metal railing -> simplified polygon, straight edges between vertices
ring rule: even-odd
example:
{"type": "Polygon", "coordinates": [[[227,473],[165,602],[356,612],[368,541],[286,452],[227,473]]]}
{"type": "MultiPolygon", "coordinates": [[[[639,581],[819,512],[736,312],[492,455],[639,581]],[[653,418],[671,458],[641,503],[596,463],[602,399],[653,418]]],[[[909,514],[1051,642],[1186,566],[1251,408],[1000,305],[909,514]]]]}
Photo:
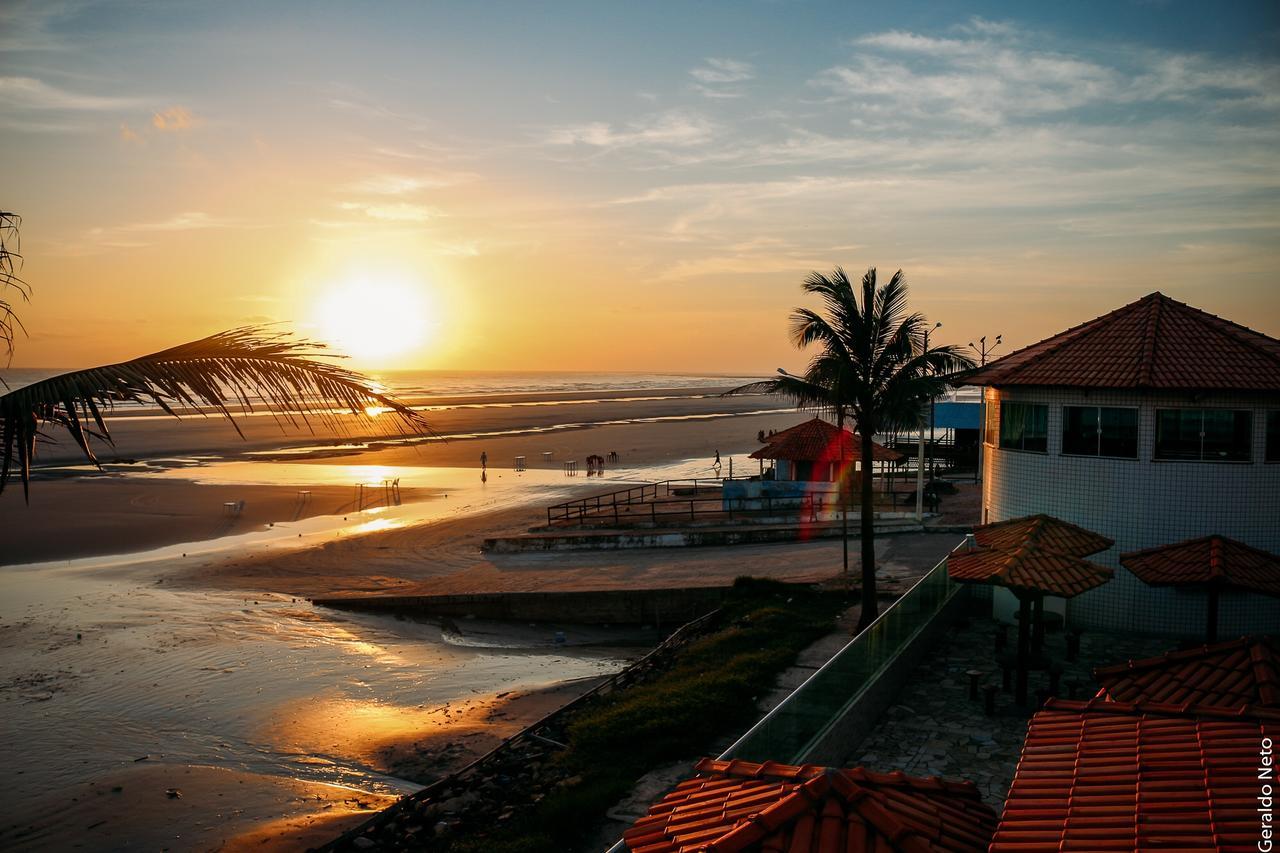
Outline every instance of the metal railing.
{"type": "MultiPolygon", "coordinates": [[[[838,513],[840,497],[834,492],[814,492],[797,495],[761,495],[734,497],[724,497],[719,485],[726,478],[673,480],[641,485],[555,504],[547,508],[547,526],[657,526],[664,522],[716,522],[775,518],[782,513],[803,522],[819,522],[824,513],[838,513]]],[[[877,487],[876,497],[889,508],[896,506],[896,494],[877,487]]],[[[856,491],[846,509],[851,516],[859,510],[856,491]]]]}
{"type": "Polygon", "coordinates": [[[658,502],[660,498],[669,498],[691,488],[693,496],[692,502],[713,502],[719,505],[721,501],[720,493],[721,483],[727,478],[715,477],[671,480],[642,484],[614,491],[572,500],[549,506],[547,510],[548,525],[578,522],[590,516],[608,516],[611,510],[615,520],[620,516],[619,509],[637,504],[658,502]],[[700,490],[716,491],[716,498],[696,498],[700,490]]]}
{"type": "Polygon", "coordinates": [[[789,764],[802,764],[824,736],[873,685],[897,654],[936,618],[962,587],[948,578],[945,559],[921,578],[904,594],[725,751],[720,759],[736,758],[761,762],[768,760],[789,764]]]}

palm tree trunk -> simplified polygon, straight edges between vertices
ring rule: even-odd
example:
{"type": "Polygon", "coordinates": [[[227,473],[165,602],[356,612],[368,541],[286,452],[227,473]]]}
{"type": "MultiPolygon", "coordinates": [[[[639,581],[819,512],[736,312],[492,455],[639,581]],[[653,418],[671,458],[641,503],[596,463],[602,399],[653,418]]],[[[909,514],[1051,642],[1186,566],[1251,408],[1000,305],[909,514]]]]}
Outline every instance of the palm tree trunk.
{"type": "Polygon", "coordinates": [[[872,425],[858,423],[861,434],[862,458],[862,471],[860,484],[861,498],[860,516],[861,520],[861,544],[862,604],[858,630],[866,628],[878,615],[876,583],[876,570],[874,546],[874,514],[872,480],[868,474],[870,461],[873,457],[872,425]]]}

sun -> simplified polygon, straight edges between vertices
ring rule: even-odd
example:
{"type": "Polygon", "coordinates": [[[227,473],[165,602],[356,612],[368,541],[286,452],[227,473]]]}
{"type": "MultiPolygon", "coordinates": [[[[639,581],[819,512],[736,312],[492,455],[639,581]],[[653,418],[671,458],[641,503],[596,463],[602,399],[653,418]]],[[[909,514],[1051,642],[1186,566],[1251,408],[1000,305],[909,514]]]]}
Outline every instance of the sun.
{"type": "Polygon", "coordinates": [[[330,289],[316,305],[316,318],[321,336],[338,351],[359,361],[385,366],[386,362],[426,344],[434,324],[434,312],[424,284],[407,279],[368,276],[352,278],[330,289]]]}

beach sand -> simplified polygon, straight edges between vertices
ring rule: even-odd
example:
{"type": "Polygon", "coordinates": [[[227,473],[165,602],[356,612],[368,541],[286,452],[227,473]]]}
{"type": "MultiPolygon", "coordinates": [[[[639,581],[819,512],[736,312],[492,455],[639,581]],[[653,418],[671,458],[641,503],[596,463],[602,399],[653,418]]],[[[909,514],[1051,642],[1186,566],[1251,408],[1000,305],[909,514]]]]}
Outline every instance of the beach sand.
{"type": "Polygon", "coordinates": [[[146,850],[302,850],[325,842],[395,801],[395,797],[342,787],[214,767],[141,764],[123,771],[72,786],[28,806],[22,819],[0,828],[0,845],[9,850],[131,849],[146,850]]]}
{"type": "MultiPolygon", "coordinates": [[[[491,556],[479,549],[484,537],[521,532],[545,519],[546,502],[611,489],[670,470],[709,476],[714,452],[752,472],[757,431],[787,428],[807,416],[791,411],[725,416],[725,400],[682,393],[667,400],[579,402],[569,405],[456,408],[431,416],[438,427],[457,433],[593,422],[597,425],[346,452],[325,447],[280,454],[280,435],[258,419],[244,444],[217,422],[196,422],[194,434],[163,419],[140,419],[117,430],[124,452],[154,460],[143,475],[34,481],[29,506],[15,487],[0,495],[1,530],[0,563],[27,563],[207,542],[255,541],[252,536],[299,537],[297,547],[236,547],[91,568],[63,568],[112,586],[108,603],[125,609],[100,627],[104,651],[147,624],[156,629],[145,644],[150,653],[165,651],[173,630],[181,648],[210,656],[211,672],[199,676],[197,700],[218,702],[217,678],[244,679],[248,691],[267,687],[253,657],[218,674],[218,660],[242,646],[203,639],[207,621],[263,660],[275,660],[277,640],[308,660],[307,678],[356,685],[262,707],[268,719],[249,741],[268,744],[278,760],[307,762],[315,754],[424,782],[459,767],[596,683],[610,653],[562,650],[579,657],[573,681],[556,684],[565,668],[528,644],[549,626],[494,640],[510,662],[532,654],[516,690],[453,686],[457,700],[421,703],[410,681],[421,655],[428,675],[436,645],[412,623],[313,609],[297,598],[378,592],[443,593],[718,585],[744,574],[799,581],[829,580],[840,572],[840,542],[830,540],[770,546],[491,556]],[[353,485],[389,471],[402,478],[402,505],[352,514],[353,485]],[[132,601],[160,594],[193,607],[185,622],[131,614],[132,601]],[[621,457],[602,478],[564,477],[560,462],[612,451],[621,457]],[[204,468],[153,462],[166,454],[195,453],[233,460],[247,449],[272,450],[247,463],[209,460],[204,468]],[[429,520],[407,526],[324,527],[383,513],[429,520]],[[206,615],[205,596],[241,601],[225,618],[206,615]],[[344,652],[319,658],[305,649],[336,638],[344,652]],[[222,503],[245,500],[240,517],[225,516],[222,503]],[[479,483],[480,452],[489,457],[488,483],[479,483]],[[510,464],[524,454],[531,472],[517,476],[510,464]],[[654,416],[671,420],[601,424],[654,416]],[[311,500],[299,504],[300,488],[311,489],[311,500]],[[529,685],[547,666],[544,686],[529,685]],[[543,465],[542,451],[553,451],[554,462],[543,465]]],[[[190,762],[103,772],[6,815],[3,840],[43,839],[30,847],[58,848],[74,840],[97,847],[121,846],[126,838],[174,848],[297,849],[332,836],[386,801],[386,794],[357,793],[310,779],[211,767],[190,762]],[[189,828],[185,840],[172,839],[173,817],[189,828]],[[223,820],[224,797],[239,811],[223,820]],[[184,791],[179,801],[163,796],[167,787],[184,791]]],[[[75,701],[95,670],[82,673],[67,626],[44,625],[25,614],[9,628],[16,643],[46,636],[63,638],[23,666],[72,675],[37,688],[55,697],[3,694],[18,703],[75,701]]],[[[883,537],[877,544],[882,576],[906,575],[935,562],[954,544],[948,536],[883,537]]],[[[750,413],[769,406],[763,397],[727,401],[750,413]]],[[[103,605],[82,594],[75,606],[97,615],[103,605]]],[[[180,665],[180,656],[155,658],[147,667],[180,665]]],[[[68,612],[50,603],[49,614],[65,622],[68,612]]],[[[162,597],[151,607],[172,608],[162,597]]]]}
{"type": "MultiPolygon", "coordinates": [[[[401,500],[407,503],[429,499],[438,492],[415,485],[415,469],[479,468],[481,452],[488,454],[490,480],[495,486],[512,472],[515,455],[525,455],[529,469],[559,475],[564,460],[577,459],[582,472],[586,455],[619,452],[605,478],[565,477],[557,482],[559,490],[575,492],[606,490],[612,481],[645,476],[646,467],[688,458],[705,459],[708,477],[712,458],[719,449],[727,468],[730,455],[749,472],[760,466],[745,456],[757,447],[756,431],[785,428],[800,418],[794,411],[780,411],[773,414],[576,427],[551,432],[468,438],[358,451],[311,445],[311,452],[248,457],[259,461],[236,473],[248,482],[224,483],[197,482],[208,472],[198,466],[154,469],[172,463],[177,444],[210,458],[245,459],[244,452],[282,445],[280,431],[256,418],[248,441],[241,441],[226,424],[202,419],[181,424],[155,416],[122,419],[111,427],[119,439],[118,458],[158,460],[151,467],[107,465],[111,476],[39,479],[32,483],[29,503],[16,483],[0,494],[0,565],[72,559],[85,556],[139,552],[169,544],[215,539],[320,515],[343,515],[357,508],[356,483],[370,480],[376,485],[386,473],[366,473],[371,466],[402,477],[401,500]],[[269,459],[288,459],[298,482],[283,484],[254,482],[254,476],[270,472],[269,459]],[[245,508],[239,517],[228,516],[223,506],[226,501],[245,501],[245,508]],[[315,465],[315,475],[298,474],[298,465],[315,465]],[[310,489],[311,497],[303,503],[298,490],[310,489]],[[554,460],[543,464],[542,452],[552,451],[554,460]]],[[[566,419],[565,406],[466,408],[431,414],[433,421],[463,433],[494,427],[515,430],[522,419],[533,418],[543,424],[566,419]]],[[[700,418],[729,402],[749,411],[767,407],[761,398],[706,398],[688,395],[659,403],[662,416],[700,418]]],[[[575,403],[571,418],[597,422],[616,416],[643,417],[655,403],[575,403]]],[[[64,451],[42,452],[42,459],[67,458],[64,451]]],[[[378,489],[371,489],[366,501],[383,502],[378,489]]],[[[287,439],[299,443],[305,437],[290,433],[287,439]]]]}

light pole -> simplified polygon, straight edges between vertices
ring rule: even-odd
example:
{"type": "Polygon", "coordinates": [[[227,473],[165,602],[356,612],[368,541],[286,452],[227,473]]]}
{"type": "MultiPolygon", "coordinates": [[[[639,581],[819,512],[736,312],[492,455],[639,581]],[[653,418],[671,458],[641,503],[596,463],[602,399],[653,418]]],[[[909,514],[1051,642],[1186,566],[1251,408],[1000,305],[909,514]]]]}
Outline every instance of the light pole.
{"type": "MultiPolygon", "coordinates": [[[[916,518],[918,522],[923,523],[924,492],[925,444],[923,424],[918,426],[918,444],[916,506],[916,518]]],[[[926,329],[923,334],[923,344],[922,355],[927,355],[928,349],[928,340],[930,332],[942,326],[940,322],[930,329],[926,329]]],[[[930,401],[932,407],[932,395],[930,401]]]]}
{"type": "MultiPolygon", "coordinates": [[[[975,473],[975,482],[981,482],[985,439],[985,387],[983,387],[980,403],[980,416],[977,467],[975,473]]],[[[978,339],[977,345],[970,341],[968,347],[979,356],[980,367],[984,367],[988,356],[1002,343],[1002,334],[997,334],[994,342],[988,347],[986,335],[978,339]]]]}
{"type": "MultiPolygon", "coordinates": [[[[936,450],[934,429],[935,413],[935,398],[932,394],[930,397],[930,421],[929,444],[929,465],[930,481],[932,481],[936,467],[936,450]]],[[[928,351],[928,341],[931,331],[941,328],[943,324],[938,321],[933,328],[925,331],[924,336],[924,351],[926,355],[928,351]]]]}

